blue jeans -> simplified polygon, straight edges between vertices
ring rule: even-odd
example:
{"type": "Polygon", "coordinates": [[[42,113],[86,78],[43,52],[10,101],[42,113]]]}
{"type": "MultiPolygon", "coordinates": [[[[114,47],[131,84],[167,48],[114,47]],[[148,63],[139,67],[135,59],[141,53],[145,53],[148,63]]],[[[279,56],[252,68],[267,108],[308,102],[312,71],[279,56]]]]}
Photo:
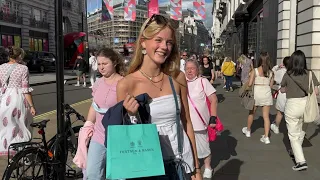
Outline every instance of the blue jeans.
{"type": "Polygon", "coordinates": [[[230,89],[231,86],[232,88],[232,80],[233,76],[225,76],[226,82],[226,90],[229,91],[230,89]]]}
{"type": "Polygon", "coordinates": [[[87,159],[87,166],[86,170],[87,180],[105,180],[106,178],[106,150],[105,146],[96,142],[92,141],[91,140],[89,147],[87,159]]]}

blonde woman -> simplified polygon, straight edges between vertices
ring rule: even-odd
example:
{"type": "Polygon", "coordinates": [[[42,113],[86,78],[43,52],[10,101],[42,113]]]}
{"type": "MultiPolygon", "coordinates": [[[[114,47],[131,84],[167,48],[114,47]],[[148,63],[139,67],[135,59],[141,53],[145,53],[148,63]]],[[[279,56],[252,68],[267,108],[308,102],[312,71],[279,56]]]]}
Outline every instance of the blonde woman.
{"type": "MultiPolygon", "coordinates": [[[[146,20],[141,28],[138,40],[136,44],[135,54],[128,70],[128,75],[117,84],[117,97],[118,101],[124,100],[123,105],[132,118],[137,118],[136,115],[139,105],[134,96],[141,94],[146,93],[150,96],[151,100],[149,105],[150,109],[151,123],[156,124],[158,129],[164,161],[170,161],[179,158],[177,141],[183,141],[183,147],[182,158],[186,165],[186,172],[189,174],[187,179],[191,179],[191,175],[196,180],[202,179],[200,170],[195,140],[194,132],[189,113],[189,109],[187,95],[187,84],[185,76],[180,70],[179,63],[179,56],[175,33],[175,28],[168,19],[160,15],[154,15],[146,20]],[[174,88],[178,97],[178,102],[180,105],[182,129],[182,138],[177,140],[176,107],[172,88],[174,88]],[[172,78],[174,87],[170,86],[170,78],[172,78]]],[[[172,172],[174,167],[170,169],[166,167],[166,174],[164,178],[172,179],[175,174],[172,172]]],[[[157,179],[157,177],[153,177],[149,179],[157,179]]]]}

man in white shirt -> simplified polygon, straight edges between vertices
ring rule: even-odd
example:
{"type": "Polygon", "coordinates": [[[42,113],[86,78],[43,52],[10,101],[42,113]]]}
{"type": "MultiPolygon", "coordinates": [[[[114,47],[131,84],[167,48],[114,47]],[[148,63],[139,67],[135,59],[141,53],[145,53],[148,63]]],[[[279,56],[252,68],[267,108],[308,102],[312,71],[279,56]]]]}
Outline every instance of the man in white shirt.
{"type": "Polygon", "coordinates": [[[96,80],[96,78],[98,66],[96,55],[96,51],[91,51],[93,52],[90,52],[89,64],[90,68],[89,71],[90,69],[90,78],[91,86],[88,88],[92,88],[93,85],[96,80]]]}
{"type": "Polygon", "coordinates": [[[187,52],[184,51],[182,54],[182,59],[180,61],[180,70],[185,73],[185,64],[188,57],[187,52]]]}

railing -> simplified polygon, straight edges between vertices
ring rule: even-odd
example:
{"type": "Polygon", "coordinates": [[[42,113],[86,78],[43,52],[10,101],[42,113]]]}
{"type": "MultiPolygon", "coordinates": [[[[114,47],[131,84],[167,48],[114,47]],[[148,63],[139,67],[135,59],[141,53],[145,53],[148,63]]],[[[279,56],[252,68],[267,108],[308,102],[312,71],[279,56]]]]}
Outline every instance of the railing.
{"type": "Polygon", "coordinates": [[[5,13],[7,12],[0,11],[0,21],[3,21],[11,23],[22,24],[22,17],[18,15],[10,13],[5,13]]]}
{"type": "Polygon", "coordinates": [[[49,23],[45,21],[39,21],[33,18],[30,18],[30,26],[33,27],[45,29],[49,29],[49,23]]]}
{"type": "Polygon", "coordinates": [[[71,2],[67,0],[63,0],[63,8],[70,10],[71,10],[71,2]]]}

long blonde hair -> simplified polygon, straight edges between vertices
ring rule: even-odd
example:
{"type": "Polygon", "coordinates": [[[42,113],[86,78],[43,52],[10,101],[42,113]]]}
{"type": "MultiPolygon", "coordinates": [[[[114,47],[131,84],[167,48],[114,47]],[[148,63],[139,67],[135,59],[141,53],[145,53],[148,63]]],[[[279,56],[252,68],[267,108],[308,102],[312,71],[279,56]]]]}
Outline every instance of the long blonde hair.
{"type": "Polygon", "coordinates": [[[135,46],[134,55],[129,67],[127,74],[130,74],[136,71],[140,68],[143,61],[144,56],[142,53],[143,48],[142,47],[141,43],[145,40],[147,39],[151,39],[156,36],[159,32],[167,27],[172,31],[173,41],[173,47],[170,55],[169,56],[161,66],[161,71],[166,74],[175,78],[179,75],[180,71],[180,62],[177,44],[176,43],[176,38],[174,25],[171,21],[164,17],[166,21],[165,23],[159,23],[151,17],[146,20],[142,26],[139,35],[138,39],[135,46]]]}

